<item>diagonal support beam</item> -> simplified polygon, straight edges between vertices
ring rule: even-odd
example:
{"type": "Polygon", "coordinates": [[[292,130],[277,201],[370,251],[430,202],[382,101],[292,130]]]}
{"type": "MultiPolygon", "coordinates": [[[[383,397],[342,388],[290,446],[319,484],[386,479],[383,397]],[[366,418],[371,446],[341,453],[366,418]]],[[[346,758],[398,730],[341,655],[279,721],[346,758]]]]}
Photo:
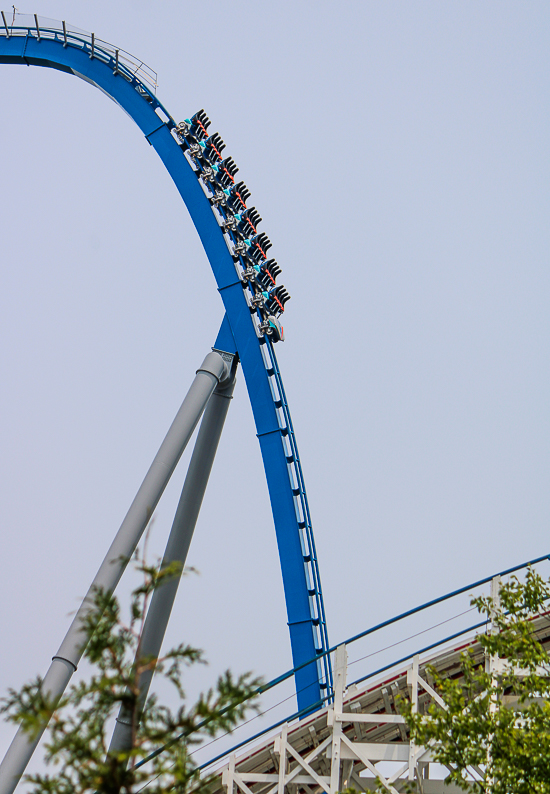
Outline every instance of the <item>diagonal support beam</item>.
{"type": "MultiPolygon", "coordinates": [[[[291,744],[287,743],[287,751],[294,759],[298,765],[297,769],[292,771],[296,773],[300,766],[310,775],[320,788],[328,794],[337,794],[317,773],[310,764],[311,758],[308,756],[307,758],[303,758],[299,755],[291,744]]],[[[322,745],[318,745],[320,746],[310,755],[317,756],[321,750],[322,745]]],[[[287,785],[290,781],[290,776],[286,783],[287,785]]]]}
{"type": "Polygon", "coordinates": [[[347,746],[364,765],[365,767],[379,779],[381,784],[386,790],[392,794],[399,794],[392,784],[393,780],[385,778],[370,760],[367,753],[360,743],[353,743],[343,734],[342,739],[343,743],[347,746]]]}
{"type": "MultiPolygon", "coordinates": [[[[56,703],[64,692],[84,652],[86,639],[83,629],[83,621],[93,609],[95,595],[98,590],[113,592],[141,538],[180,458],[217,384],[227,378],[230,370],[220,354],[212,352],[207,355],[196,376],[143,482],[66,635],[43,681],[42,687],[49,700],[56,703]]],[[[0,766],[0,794],[12,794],[37,746],[47,725],[46,720],[32,740],[20,727],[0,766]]]]}
{"type": "MultiPolygon", "coordinates": [[[[292,771],[286,772],[286,753],[291,754],[286,737],[286,731],[289,725],[285,725],[280,737],[275,740],[275,751],[279,753],[280,757],[279,766],[279,781],[277,785],[267,791],[266,794],[274,794],[278,792],[284,793],[285,787],[294,781],[301,773],[302,768],[309,774],[311,762],[317,758],[325,748],[329,746],[332,740],[330,736],[317,745],[305,758],[299,760],[295,768],[292,771]],[[283,768],[283,773],[280,772],[283,768]]],[[[322,786],[325,791],[325,784],[320,776],[314,781],[322,786]]]]}
{"type": "MultiPolygon", "coordinates": [[[[182,564],[180,574],[163,583],[154,591],[147,614],[139,649],[139,658],[158,659],[174,602],[213,464],[235,385],[235,375],[224,385],[218,385],[211,397],[205,410],[161,565],[162,569],[175,562],[182,564]]],[[[109,749],[110,753],[128,750],[132,745],[132,734],[146,701],[155,669],[150,669],[142,673],[140,680],[140,700],[136,714],[132,715],[121,707],[117,720],[109,749]]]]}

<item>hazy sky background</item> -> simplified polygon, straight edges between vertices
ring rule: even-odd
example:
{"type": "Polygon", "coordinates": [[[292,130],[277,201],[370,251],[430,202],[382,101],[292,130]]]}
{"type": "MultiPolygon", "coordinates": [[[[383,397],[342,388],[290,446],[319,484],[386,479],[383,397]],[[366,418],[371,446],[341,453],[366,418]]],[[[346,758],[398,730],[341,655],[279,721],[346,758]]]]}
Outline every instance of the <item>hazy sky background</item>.
{"type": "MultiPolygon", "coordinates": [[[[50,2],[21,11],[67,21],[141,57],[159,73],[158,97],[178,121],[204,107],[235,160],[261,215],[291,297],[284,319],[287,341],[277,347],[306,477],[332,644],[404,609],[518,562],[549,552],[548,271],[549,6],[547,2],[468,1],[258,2],[50,2]]],[[[1,221],[2,285],[0,301],[2,573],[0,670],[2,691],[46,670],[146,471],[204,356],[213,344],[223,312],[212,274],[184,206],[165,169],[134,123],[100,92],[74,77],[47,69],[0,66],[1,221]]],[[[191,694],[222,668],[251,669],[269,678],[291,666],[284,600],[268,496],[247,393],[241,375],[188,561],[201,572],[184,580],[174,612],[168,641],[188,640],[204,648],[212,666],[189,681],[191,694]]],[[[181,464],[154,520],[149,553],[161,556],[185,472],[181,464]]],[[[13,729],[0,726],[0,743],[7,745],[13,729]]]]}

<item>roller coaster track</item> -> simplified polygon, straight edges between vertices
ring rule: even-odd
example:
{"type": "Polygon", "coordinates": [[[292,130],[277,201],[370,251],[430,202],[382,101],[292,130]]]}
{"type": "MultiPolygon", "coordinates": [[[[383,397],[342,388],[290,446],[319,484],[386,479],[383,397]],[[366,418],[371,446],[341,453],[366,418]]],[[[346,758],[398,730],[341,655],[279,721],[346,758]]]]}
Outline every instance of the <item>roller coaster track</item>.
{"type": "Polygon", "coordinates": [[[273,514],[282,573],[299,710],[315,709],[332,695],[332,678],[326,620],[311,518],[297,444],[274,344],[285,337],[279,320],[289,296],[284,287],[275,285],[280,269],[274,259],[267,260],[266,251],[272,246],[265,233],[258,233],[256,227],[261,220],[255,208],[245,207],[250,194],[243,182],[235,183],[236,165],[231,158],[222,158],[223,142],[218,134],[208,135],[209,120],[203,110],[178,124],[156,97],[156,72],[128,53],[68,24],[39,17],[2,12],[0,24],[0,63],[49,67],[77,76],[103,91],[127,112],[156,151],[173,180],[191,216],[215,276],[225,313],[213,350],[229,363],[239,361],[242,365],[262,455],[273,514]]]}

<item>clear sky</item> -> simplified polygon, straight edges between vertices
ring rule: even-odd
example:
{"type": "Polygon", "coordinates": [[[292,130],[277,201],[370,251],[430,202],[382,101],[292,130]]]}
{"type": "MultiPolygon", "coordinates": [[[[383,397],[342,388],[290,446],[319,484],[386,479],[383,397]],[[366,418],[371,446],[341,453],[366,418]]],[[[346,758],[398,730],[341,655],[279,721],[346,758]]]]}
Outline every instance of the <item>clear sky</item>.
{"type": "MultiPolygon", "coordinates": [[[[250,189],[292,298],[285,314],[286,342],[277,347],[300,449],[312,511],[331,642],[337,642],[386,617],[515,563],[550,552],[548,317],[549,8],[548,2],[377,0],[207,3],[53,0],[25,11],[67,21],[143,58],[159,75],[158,97],[178,121],[204,107],[250,189]]],[[[161,163],[131,120],[101,93],[74,77],[47,69],[1,66],[0,215],[2,278],[0,305],[2,567],[0,669],[2,690],[44,672],[90,582],[219,326],[223,311],[210,270],[184,206],[161,163]]],[[[168,639],[184,638],[204,648],[212,663],[200,683],[225,666],[272,676],[291,666],[284,601],[267,490],[246,390],[241,376],[189,558],[201,575],[188,577],[181,587],[168,639]]],[[[181,465],[158,511],[150,543],[150,556],[161,555],[185,471],[181,465]]],[[[13,731],[0,727],[0,744],[7,745],[13,731]]]]}

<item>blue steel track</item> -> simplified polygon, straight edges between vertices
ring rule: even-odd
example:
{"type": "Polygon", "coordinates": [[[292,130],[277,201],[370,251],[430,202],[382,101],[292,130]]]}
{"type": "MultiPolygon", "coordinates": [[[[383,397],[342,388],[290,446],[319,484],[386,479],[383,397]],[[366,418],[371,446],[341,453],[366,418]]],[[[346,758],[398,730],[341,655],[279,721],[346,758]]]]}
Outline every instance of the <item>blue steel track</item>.
{"type": "Polygon", "coordinates": [[[43,26],[20,25],[0,30],[0,63],[49,67],[75,75],[99,88],[127,112],[156,151],[173,180],[191,216],[213,271],[226,313],[215,344],[216,349],[237,354],[242,366],[252,408],[263,460],[273,514],[282,574],[294,669],[299,711],[317,708],[332,690],[328,637],[313,532],[302,470],[286,396],[271,339],[258,336],[233,259],[211,205],[192,167],[173,134],[176,124],[145,81],[119,58],[119,51],[94,39],[88,34],[63,31],[61,22],[43,26]]]}

